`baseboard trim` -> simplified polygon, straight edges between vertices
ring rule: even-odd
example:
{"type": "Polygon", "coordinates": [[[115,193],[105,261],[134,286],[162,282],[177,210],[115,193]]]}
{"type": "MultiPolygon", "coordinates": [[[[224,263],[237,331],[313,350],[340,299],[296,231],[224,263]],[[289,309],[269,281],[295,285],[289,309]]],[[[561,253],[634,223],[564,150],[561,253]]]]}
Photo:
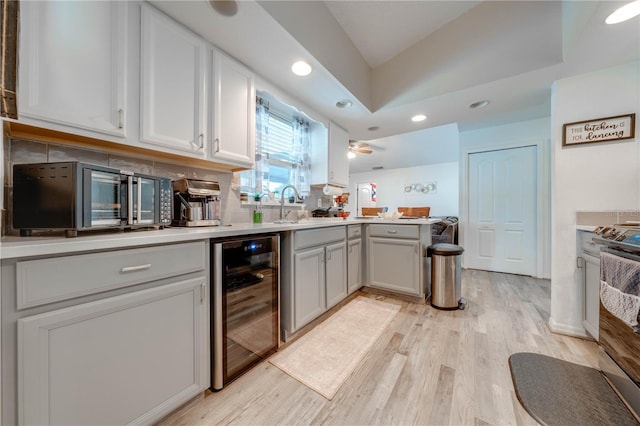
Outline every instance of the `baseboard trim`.
{"type": "Polygon", "coordinates": [[[592,340],[594,340],[586,331],[583,327],[577,327],[559,323],[555,321],[552,317],[550,317],[548,323],[549,328],[552,332],[560,334],[592,340]]]}

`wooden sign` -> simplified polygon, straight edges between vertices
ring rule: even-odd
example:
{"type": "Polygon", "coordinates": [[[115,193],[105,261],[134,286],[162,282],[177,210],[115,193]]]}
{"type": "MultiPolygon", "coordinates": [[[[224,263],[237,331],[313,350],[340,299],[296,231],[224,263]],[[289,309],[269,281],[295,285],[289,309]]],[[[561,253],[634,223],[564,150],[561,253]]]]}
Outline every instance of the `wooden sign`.
{"type": "Polygon", "coordinates": [[[635,138],[635,113],[625,115],[595,119],[591,120],[571,123],[567,123],[563,125],[563,146],[568,146],[577,144],[592,143],[630,139],[635,138]]]}

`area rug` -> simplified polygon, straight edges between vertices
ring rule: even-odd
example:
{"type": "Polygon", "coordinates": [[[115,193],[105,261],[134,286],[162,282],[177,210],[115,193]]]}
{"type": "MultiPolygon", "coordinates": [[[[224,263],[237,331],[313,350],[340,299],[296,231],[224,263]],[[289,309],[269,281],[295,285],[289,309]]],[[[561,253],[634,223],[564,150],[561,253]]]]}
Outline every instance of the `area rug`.
{"type": "Polygon", "coordinates": [[[340,387],[350,375],[398,312],[400,306],[363,297],[357,297],[311,331],[294,342],[288,347],[271,357],[269,361],[284,372],[331,401],[340,387]]]}
{"type": "Polygon", "coordinates": [[[531,353],[517,353],[510,356],[509,363],[516,394],[522,405],[530,415],[542,425],[579,425],[583,426],[624,425],[638,425],[637,421],[598,370],[543,355],[531,353]]]}

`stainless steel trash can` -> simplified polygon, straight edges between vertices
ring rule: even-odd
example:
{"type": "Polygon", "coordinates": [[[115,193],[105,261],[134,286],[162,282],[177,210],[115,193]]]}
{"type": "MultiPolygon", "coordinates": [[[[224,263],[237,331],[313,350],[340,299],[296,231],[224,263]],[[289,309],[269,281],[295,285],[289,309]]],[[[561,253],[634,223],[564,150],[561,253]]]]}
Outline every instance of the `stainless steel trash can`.
{"type": "Polygon", "coordinates": [[[457,245],[445,243],[441,243],[432,245],[427,248],[427,256],[432,257],[431,266],[431,305],[436,308],[445,310],[464,309],[465,305],[461,297],[461,255],[465,249],[457,245]]]}

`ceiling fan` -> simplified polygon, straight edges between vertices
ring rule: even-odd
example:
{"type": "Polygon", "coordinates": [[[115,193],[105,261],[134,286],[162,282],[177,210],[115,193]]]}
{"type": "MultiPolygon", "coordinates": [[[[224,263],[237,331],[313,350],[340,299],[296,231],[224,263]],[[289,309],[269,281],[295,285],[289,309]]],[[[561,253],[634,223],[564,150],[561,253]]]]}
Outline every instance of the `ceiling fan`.
{"type": "Polygon", "coordinates": [[[367,154],[371,154],[373,152],[370,148],[368,150],[369,144],[363,142],[359,142],[354,140],[349,140],[349,151],[353,153],[367,154]]]}

